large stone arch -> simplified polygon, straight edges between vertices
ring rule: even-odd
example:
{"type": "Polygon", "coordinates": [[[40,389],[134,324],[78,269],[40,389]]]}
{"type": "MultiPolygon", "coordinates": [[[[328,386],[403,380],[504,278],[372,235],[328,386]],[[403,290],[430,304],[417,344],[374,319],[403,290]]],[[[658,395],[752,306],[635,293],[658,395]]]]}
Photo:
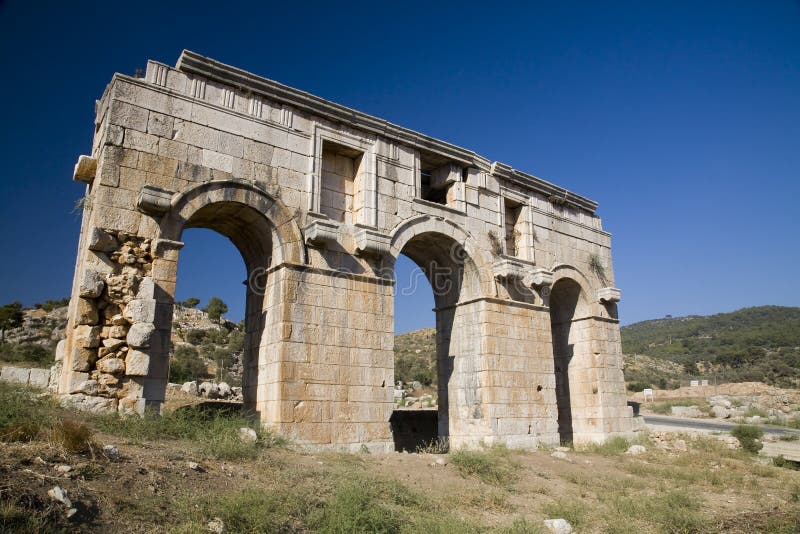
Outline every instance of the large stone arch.
{"type": "Polygon", "coordinates": [[[258,369],[264,358],[264,331],[270,320],[265,316],[280,298],[268,280],[269,274],[282,264],[304,264],[306,259],[301,233],[290,211],[282,202],[254,184],[235,180],[209,181],[189,188],[173,197],[169,210],[162,218],[159,226],[161,243],[164,253],[154,258],[154,272],[162,273],[162,279],[157,281],[156,290],[161,292],[156,297],[164,313],[157,314],[155,327],[167,336],[171,330],[171,315],[182,232],[188,228],[206,228],[217,232],[230,239],[239,251],[246,266],[246,298],[243,390],[246,408],[254,411],[259,402],[258,369]]]}
{"type": "Polygon", "coordinates": [[[553,267],[553,283],[548,302],[550,314],[556,393],[557,420],[559,436],[562,443],[582,443],[595,441],[597,434],[602,433],[602,413],[602,375],[605,364],[598,348],[595,320],[599,313],[597,309],[599,305],[592,296],[595,292],[588,277],[573,265],[559,264],[553,267]]]}
{"type": "Polygon", "coordinates": [[[482,299],[493,287],[490,265],[470,234],[453,222],[440,218],[421,216],[404,222],[392,230],[390,251],[394,261],[402,253],[414,261],[425,273],[433,289],[436,315],[436,340],[438,387],[438,438],[449,440],[451,446],[474,444],[492,433],[487,423],[480,374],[485,365],[481,348],[487,333],[481,326],[482,299]]]}
{"type": "MultiPolygon", "coordinates": [[[[222,203],[242,205],[260,214],[271,224],[271,232],[277,239],[278,246],[273,249],[274,254],[271,260],[276,264],[285,262],[298,263],[306,263],[306,257],[302,234],[291,212],[280,199],[273,196],[263,189],[252,183],[235,180],[219,180],[202,183],[186,189],[173,197],[169,211],[162,219],[160,225],[161,238],[178,242],[184,228],[199,212],[213,205],[222,203]]],[[[213,214],[204,214],[203,219],[213,218],[213,214]]],[[[233,236],[237,239],[247,239],[243,236],[233,236]]]]}
{"type": "Polygon", "coordinates": [[[495,288],[492,276],[491,262],[473,236],[455,222],[446,219],[423,215],[405,221],[397,225],[391,232],[390,251],[393,260],[397,259],[407,245],[416,238],[427,235],[442,242],[447,242],[449,247],[448,254],[452,254],[454,259],[458,261],[468,261],[471,265],[474,286],[469,288],[469,298],[475,298],[495,294],[495,288]]]}

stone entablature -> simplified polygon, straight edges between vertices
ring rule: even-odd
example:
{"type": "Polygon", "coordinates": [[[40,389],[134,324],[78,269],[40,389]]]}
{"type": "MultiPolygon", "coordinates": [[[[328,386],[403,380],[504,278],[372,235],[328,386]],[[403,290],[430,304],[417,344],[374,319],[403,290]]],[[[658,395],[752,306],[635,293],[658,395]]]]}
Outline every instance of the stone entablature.
{"type": "Polygon", "coordinates": [[[81,156],[73,178],[87,184],[87,208],[84,215],[60,388],[62,393],[102,396],[121,410],[140,411],[163,400],[172,304],[183,228],[206,227],[228,236],[241,252],[249,273],[244,396],[263,422],[310,444],[355,448],[363,443],[376,450],[389,448],[393,376],[393,264],[402,252],[421,266],[435,290],[440,386],[440,431],[457,445],[497,440],[526,448],[563,439],[596,440],[631,429],[622,378],[616,306],[620,293],[613,285],[609,233],[603,232],[594,201],[466,150],[185,50],[175,68],[150,60],[143,79],[116,74],[96,107],[96,132],[91,156],[81,156]],[[586,352],[570,357],[559,372],[561,346],[586,352]],[[84,295],[87,276],[97,283],[84,295]],[[567,381],[574,390],[556,391],[567,381]]]}

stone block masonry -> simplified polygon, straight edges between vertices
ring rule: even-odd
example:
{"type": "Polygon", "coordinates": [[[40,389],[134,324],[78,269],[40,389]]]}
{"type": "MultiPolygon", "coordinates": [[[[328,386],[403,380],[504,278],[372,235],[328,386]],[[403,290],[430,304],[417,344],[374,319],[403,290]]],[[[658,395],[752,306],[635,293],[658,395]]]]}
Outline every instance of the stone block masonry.
{"type": "Polygon", "coordinates": [[[61,374],[57,386],[66,403],[87,409],[140,413],[163,402],[169,367],[169,339],[182,231],[191,227],[209,228],[233,240],[248,271],[243,389],[245,404],[264,424],[314,448],[393,450],[390,421],[393,389],[394,262],[401,253],[414,260],[432,283],[436,308],[439,391],[438,435],[457,447],[496,442],[523,449],[563,442],[602,441],[613,435],[631,436],[633,421],[625,400],[609,234],[603,231],[594,202],[543,180],[466,150],[185,50],[174,68],[150,61],[144,79],[115,74],[96,106],[95,133],[90,156],[80,156],[74,179],[86,184],[86,198],[66,338],[60,345],[61,374]]]}

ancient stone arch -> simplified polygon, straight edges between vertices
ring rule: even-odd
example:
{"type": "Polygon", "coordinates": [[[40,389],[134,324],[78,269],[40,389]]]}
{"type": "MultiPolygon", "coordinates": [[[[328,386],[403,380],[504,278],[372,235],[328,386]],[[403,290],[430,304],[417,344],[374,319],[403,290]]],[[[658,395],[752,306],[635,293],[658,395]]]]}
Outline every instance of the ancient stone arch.
{"type": "Polygon", "coordinates": [[[481,155],[186,51],[174,68],[150,60],[144,79],[116,74],[96,106],[96,129],[90,156],[80,156],[73,179],[86,184],[86,202],[69,314],[68,334],[57,351],[62,367],[59,392],[83,408],[137,413],[161,406],[166,386],[172,305],[183,229],[207,227],[229,237],[240,251],[248,271],[245,403],[265,425],[311,446],[384,451],[394,448],[389,422],[393,409],[394,261],[402,252],[418,263],[435,287],[441,406],[438,432],[455,446],[499,442],[526,449],[563,440],[594,441],[632,433],[631,412],[625,400],[610,243],[591,200],[481,155]],[[580,334],[581,357],[568,376],[571,395],[559,396],[557,371],[564,338],[574,346],[580,334]],[[558,426],[565,399],[569,400],[571,435],[558,426]]]}

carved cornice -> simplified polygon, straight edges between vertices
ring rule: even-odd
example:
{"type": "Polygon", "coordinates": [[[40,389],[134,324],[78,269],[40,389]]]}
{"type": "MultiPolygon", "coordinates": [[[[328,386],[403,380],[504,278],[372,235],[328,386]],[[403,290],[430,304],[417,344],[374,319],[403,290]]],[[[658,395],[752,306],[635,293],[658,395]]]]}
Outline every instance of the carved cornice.
{"type": "Polygon", "coordinates": [[[244,93],[266,98],[351,127],[366,132],[370,132],[404,145],[443,156],[465,167],[474,167],[519,185],[527,189],[593,213],[597,207],[597,203],[537,177],[514,169],[500,162],[490,163],[490,160],[474,152],[389,122],[385,120],[335,103],[314,95],[253,74],[184,49],[175,68],[182,72],[203,77],[236,88],[244,93]]]}

